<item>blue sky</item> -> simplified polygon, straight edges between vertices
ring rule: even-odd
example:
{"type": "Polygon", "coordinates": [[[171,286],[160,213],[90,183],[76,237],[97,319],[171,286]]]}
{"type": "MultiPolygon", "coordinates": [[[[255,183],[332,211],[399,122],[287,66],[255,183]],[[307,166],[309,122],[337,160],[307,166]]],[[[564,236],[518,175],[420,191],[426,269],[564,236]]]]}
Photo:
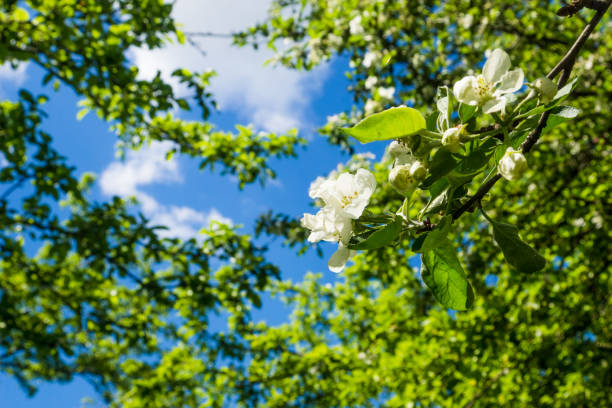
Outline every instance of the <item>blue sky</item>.
{"type": "MultiPolygon", "coordinates": [[[[228,182],[228,178],[198,170],[198,160],[175,156],[172,162],[162,160],[168,145],[156,144],[137,153],[129,153],[123,162],[115,158],[116,137],[108,129],[108,124],[100,121],[95,114],[89,114],[80,121],[76,120],[78,96],[65,87],[56,92],[50,87],[41,88],[42,71],[31,64],[12,71],[4,67],[0,68],[0,99],[13,98],[19,88],[25,88],[34,93],[47,93],[51,98],[44,108],[50,116],[42,125],[54,138],[54,147],[68,157],[79,173],[92,172],[98,175],[98,182],[91,192],[94,199],[106,200],[114,194],[125,196],[135,195],[142,201],[145,214],[158,224],[165,224],[169,229],[168,234],[186,238],[194,235],[212,219],[220,219],[243,225],[246,232],[251,234],[256,216],[270,209],[299,217],[305,212],[311,211],[308,186],[317,176],[325,175],[347,158],[316,133],[316,128],[326,122],[326,117],[349,108],[351,101],[344,72],[348,61],[338,58],[309,73],[291,71],[280,68],[263,67],[263,62],[272,55],[266,51],[232,48],[228,39],[208,38],[198,41],[206,56],[193,47],[170,46],[161,51],[135,50],[129,55],[144,77],[152,76],[159,68],[165,75],[180,66],[196,71],[211,68],[219,73],[213,80],[212,90],[222,109],[211,118],[222,129],[231,130],[235,124],[252,124],[258,129],[278,132],[295,126],[310,142],[297,159],[273,160],[272,165],[279,177],[264,188],[253,184],[240,191],[235,181],[228,182]]],[[[209,0],[178,0],[174,15],[186,31],[210,31],[224,33],[246,27],[264,17],[269,0],[235,0],[222,2],[209,0]]],[[[23,408],[80,408],[82,397],[96,397],[94,390],[84,381],[79,379],[67,384],[41,383],[38,394],[29,399],[12,378],[0,373],[0,407],[23,408]]],[[[281,267],[284,277],[299,282],[307,271],[322,272],[326,281],[342,280],[342,276],[327,271],[327,260],[317,258],[312,250],[298,261],[294,251],[282,248],[279,240],[272,242],[268,259],[281,267]]],[[[269,300],[255,318],[278,324],[286,319],[289,311],[269,300]]],[[[381,144],[358,149],[371,151],[380,158],[385,145],[381,144]]],[[[328,245],[326,257],[334,251],[333,245],[328,245]]],[[[99,401],[90,406],[104,406],[99,401]]]]}

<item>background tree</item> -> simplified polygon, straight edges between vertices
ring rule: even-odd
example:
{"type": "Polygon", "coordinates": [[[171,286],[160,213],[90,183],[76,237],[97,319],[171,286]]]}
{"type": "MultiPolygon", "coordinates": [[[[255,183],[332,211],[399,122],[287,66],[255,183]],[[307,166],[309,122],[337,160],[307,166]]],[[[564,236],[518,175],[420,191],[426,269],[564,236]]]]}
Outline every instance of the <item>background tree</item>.
{"type": "MultiPolygon", "coordinates": [[[[21,90],[18,100],[0,102],[0,149],[5,159],[0,175],[4,190],[0,196],[1,251],[0,278],[0,369],[18,379],[26,391],[33,394],[36,379],[70,381],[76,374],[86,378],[111,402],[130,405],[124,393],[133,389],[135,382],[156,388],[154,406],[193,405],[202,398],[188,382],[205,383],[217,370],[213,363],[219,359],[243,359],[240,333],[250,325],[250,308],[260,305],[261,291],[280,274],[277,268],[262,257],[266,249],[255,246],[250,237],[224,225],[211,226],[202,242],[160,238],[156,229],[126,201],[117,198],[101,203],[90,200],[87,191],[94,181],[90,174],[76,180],[74,168],[53,147],[53,136],[40,129],[45,116],[42,105],[48,98],[21,90]],[[209,329],[209,313],[224,313],[233,329],[229,334],[209,329]],[[202,369],[198,378],[183,377],[190,366],[202,369]],[[163,388],[158,388],[157,373],[169,369],[163,388]]],[[[55,88],[69,88],[82,98],[82,115],[91,109],[111,125],[125,150],[155,141],[173,141],[174,151],[202,159],[201,167],[220,167],[222,173],[237,176],[240,186],[275,176],[268,164],[270,158],[293,156],[295,146],[303,142],[294,132],[286,135],[256,134],[246,126],[234,134],[217,131],[206,119],[215,103],[206,89],[211,72],[199,73],[178,70],[172,74],[191,91],[188,98],[179,97],[159,74],[151,81],[141,80],[125,54],[130,47],[160,48],[169,39],[182,42],[184,37],[171,18],[172,5],[161,1],[34,0],[0,2],[0,65],[30,61],[45,70],[44,83],[53,82],[55,88]],[[185,121],[170,113],[175,109],[188,110],[199,109],[201,121],[185,121]]]]}
{"type": "MultiPolygon", "coordinates": [[[[280,273],[246,237],[227,227],[212,228],[203,244],[159,239],[143,218],[129,213],[121,199],[102,204],[89,202],[85,191],[91,179],[75,180],[67,163],[50,147],[51,137],[39,130],[41,99],[23,92],[19,103],[2,103],[2,151],[10,163],[0,174],[7,186],[2,198],[3,258],[0,276],[0,366],[28,386],[34,378],[67,380],[78,374],[88,377],[116,407],[259,406],[467,406],[609,406],[611,337],[609,228],[610,222],[610,134],[612,29],[608,14],[590,35],[571,71],[581,79],[571,101],[584,112],[576,119],[545,133],[528,157],[530,170],[518,183],[497,183],[483,202],[490,215],[520,225],[523,237],[548,259],[547,268],[535,274],[518,273],[505,263],[499,249],[481,237],[491,233],[479,212],[466,212],[452,226],[462,236],[460,258],[478,295],[470,311],[452,313],[439,306],[422,284],[409,243],[359,254],[341,282],[324,286],[314,274],[297,284],[278,280],[280,273]],[[264,289],[286,299],[294,309],[290,322],[276,327],[249,322],[249,307],[258,306],[264,289]],[[210,332],[207,322],[210,311],[226,312],[231,323],[229,332],[210,332]],[[66,199],[73,210],[68,219],[61,219],[52,201],[66,199]],[[32,256],[23,239],[43,240],[48,243],[32,256]],[[26,192],[18,207],[9,197],[21,185],[26,192]]],[[[339,129],[385,107],[407,102],[424,112],[433,108],[438,86],[450,86],[481,62],[486,49],[505,48],[531,81],[544,75],[560,61],[595,11],[586,8],[569,18],[556,16],[561,5],[547,2],[459,1],[438,2],[341,0],[335,1],[275,1],[268,21],[235,37],[240,44],[289,39],[294,43],[277,56],[281,64],[307,70],[337,53],[348,58],[355,108],[334,118],[320,132],[351,153],[355,148],[339,129]]],[[[173,140],[181,152],[219,165],[245,182],[265,179],[270,155],[288,156],[299,139],[292,135],[253,139],[246,133],[228,136],[214,132],[208,122],[186,122],[165,113],[175,106],[200,105],[204,121],[212,102],[206,92],[207,75],[175,72],[195,92],[193,101],[178,98],[160,78],[140,82],[124,56],[129,45],[161,46],[163,35],[179,35],[169,15],[171,6],[157,1],[29,1],[1,3],[0,62],[30,59],[50,72],[48,77],[84,96],[84,106],[110,121],[127,147],[153,140],[173,140]]],[[[257,232],[285,236],[289,245],[302,245],[306,235],[294,218],[300,216],[269,213],[260,219],[257,232]]],[[[400,196],[386,183],[388,161],[372,165],[379,186],[369,205],[374,212],[393,211],[402,204],[400,196]]],[[[345,167],[352,170],[368,165],[358,156],[345,167]]],[[[611,2],[591,2],[604,10],[611,2]]]]}

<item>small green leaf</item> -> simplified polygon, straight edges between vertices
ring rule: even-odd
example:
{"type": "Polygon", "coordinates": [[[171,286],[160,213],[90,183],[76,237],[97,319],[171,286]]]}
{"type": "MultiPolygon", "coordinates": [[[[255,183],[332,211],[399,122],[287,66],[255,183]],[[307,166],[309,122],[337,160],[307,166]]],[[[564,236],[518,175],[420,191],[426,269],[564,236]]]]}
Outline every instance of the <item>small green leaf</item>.
{"type": "Polygon", "coordinates": [[[550,115],[543,131],[544,134],[549,131],[555,127],[577,116],[581,113],[582,110],[568,106],[559,106],[554,108],[550,111],[550,115]]]}
{"type": "Polygon", "coordinates": [[[434,249],[421,254],[422,266],[421,276],[426,285],[432,290],[434,296],[443,306],[457,310],[465,310],[471,307],[473,303],[474,295],[473,290],[459,261],[455,250],[449,240],[445,240],[441,245],[434,249]]]}
{"type": "Polygon", "coordinates": [[[412,108],[406,107],[394,107],[367,117],[351,128],[341,129],[344,133],[355,138],[362,143],[366,143],[375,141],[395,139],[412,135],[421,130],[426,128],[426,121],[420,112],[412,108]]]}
{"type": "Polygon", "coordinates": [[[495,241],[502,251],[507,262],[512,266],[521,272],[530,273],[536,272],[542,269],[546,264],[546,260],[536,251],[530,246],[520,239],[517,228],[513,225],[494,221],[489,218],[485,216],[493,228],[493,236],[495,241]]]}
{"type": "Polygon", "coordinates": [[[431,231],[422,234],[413,242],[412,251],[418,253],[422,253],[433,250],[447,242],[446,236],[447,236],[451,226],[452,220],[452,216],[445,216],[436,227],[436,228],[431,231]]]}
{"type": "Polygon", "coordinates": [[[559,103],[566,98],[573,90],[576,86],[578,81],[578,77],[576,77],[559,90],[553,99],[553,102],[559,103]]]}
{"type": "Polygon", "coordinates": [[[402,224],[401,218],[396,218],[394,221],[370,234],[367,238],[360,242],[355,244],[349,244],[348,248],[356,250],[372,250],[391,244],[399,234],[401,230],[402,224]]]}
{"type": "Polygon", "coordinates": [[[489,161],[489,160],[494,153],[495,149],[498,144],[498,140],[494,138],[490,138],[479,147],[472,152],[465,158],[460,161],[455,170],[459,174],[463,176],[477,174],[489,161]]]}
{"type": "Polygon", "coordinates": [[[459,111],[459,116],[462,124],[463,123],[467,123],[475,114],[477,110],[478,106],[474,106],[465,104],[460,104],[459,111]]]}
{"type": "Polygon", "coordinates": [[[80,110],[79,110],[77,114],[77,120],[81,120],[86,114],[90,112],[90,109],[88,108],[84,108],[80,110]]]}
{"type": "Polygon", "coordinates": [[[439,114],[439,112],[435,111],[426,116],[426,128],[427,130],[436,132],[439,131],[437,125],[439,114]]]}
{"type": "Polygon", "coordinates": [[[440,147],[433,156],[429,168],[430,176],[425,179],[420,187],[422,189],[427,189],[431,186],[438,180],[453,170],[457,166],[457,161],[451,152],[445,147],[440,147]]]}
{"type": "Polygon", "coordinates": [[[422,209],[419,215],[419,218],[422,219],[425,215],[438,212],[446,209],[448,201],[448,196],[450,183],[446,177],[444,177],[434,183],[430,188],[430,199],[426,206],[422,209]]]}

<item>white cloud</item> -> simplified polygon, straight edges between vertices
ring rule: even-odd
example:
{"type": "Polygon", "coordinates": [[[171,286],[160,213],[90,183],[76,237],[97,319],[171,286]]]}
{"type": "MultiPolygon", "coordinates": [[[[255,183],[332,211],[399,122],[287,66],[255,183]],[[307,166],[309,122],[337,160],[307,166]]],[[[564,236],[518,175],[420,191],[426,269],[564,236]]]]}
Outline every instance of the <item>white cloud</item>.
{"type": "MultiPolygon", "coordinates": [[[[150,78],[160,69],[166,79],[175,68],[182,67],[195,71],[201,71],[211,68],[218,72],[218,76],[213,78],[211,89],[221,108],[239,114],[242,120],[247,120],[268,131],[282,131],[293,127],[304,126],[310,98],[320,90],[328,71],[326,65],[308,73],[295,71],[280,67],[263,66],[264,62],[272,56],[271,52],[260,48],[257,52],[248,47],[240,48],[231,45],[231,39],[227,38],[204,37],[194,39],[205,52],[204,56],[192,46],[170,45],[160,50],[135,49],[132,53],[134,62],[138,66],[143,77],[150,78]]],[[[244,29],[265,18],[271,0],[228,0],[224,1],[204,0],[177,0],[174,10],[174,16],[185,32],[203,32],[230,33],[244,29]]]]}
{"type": "Polygon", "coordinates": [[[163,237],[177,237],[182,239],[195,238],[203,227],[208,227],[211,221],[216,221],[232,225],[232,220],[223,216],[217,209],[213,208],[206,212],[202,212],[186,206],[166,205],[159,203],[154,197],[142,191],[141,187],[157,183],[170,183],[183,182],[177,160],[165,160],[166,153],[172,146],[172,142],[154,142],[149,147],[145,147],[137,151],[128,151],[125,160],[112,162],[103,172],[100,178],[100,187],[105,195],[117,195],[125,198],[135,196],[141,204],[144,213],[150,220],[150,225],[162,225],[169,229],[159,231],[159,235],[163,237]]]}
{"type": "Polygon", "coordinates": [[[9,84],[13,87],[19,87],[25,80],[27,76],[27,71],[28,63],[21,63],[15,68],[11,67],[10,63],[6,62],[0,66],[0,95],[4,95],[4,88],[6,84],[9,84]]]}
{"type": "Polygon", "coordinates": [[[163,225],[168,227],[168,230],[161,230],[157,233],[162,237],[177,237],[183,239],[191,238],[196,236],[202,228],[209,226],[212,221],[218,222],[231,225],[233,224],[232,220],[223,216],[217,209],[213,208],[206,213],[199,212],[190,207],[180,206],[163,206],[161,210],[154,212],[150,221],[150,225],[163,225]]]}
{"type": "Polygon", "coordinates": [[[173,146],[172,142],[167,141],[163,142],[154,142],[149,146],[136,151],[128,150],[125,161],[120,162],[118,161],[111,163],[103,173],[100,182],[102,190],[109,195],[127,196],[136,194],[137,190],[139,186],[151,184],[155,182],[176,182],[182,180],[178,168],[178,162],[175,160],[165,160],[165,153],[173,146]]]}

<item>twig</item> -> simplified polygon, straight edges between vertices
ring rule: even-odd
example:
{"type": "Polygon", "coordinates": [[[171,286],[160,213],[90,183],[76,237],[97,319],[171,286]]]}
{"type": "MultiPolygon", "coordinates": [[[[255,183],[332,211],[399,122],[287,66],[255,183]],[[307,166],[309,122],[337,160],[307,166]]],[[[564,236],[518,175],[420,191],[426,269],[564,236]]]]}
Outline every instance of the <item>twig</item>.
{"type": "Polygon", "coordinates": [[[184,35],[188,37],[197,37],[228,38],[233,38],[235,35],[231,33],[225,33],[203,32],[184,32],[184,35]]]}
{"type": "MultiPolygon", "coordinates": [[[[612,0],[608,0],[602,8],[598,10],[569,50],[565,55],[547,76],[550,80],[563,71],[558,83],[558,87],[562,87],[568,80],[578,54],[590,35],[603,17],[612,3],[612,0]]],[[[473,196],[457,210],[452,214],[453,220],[457,219],[464,213],[472,209],[474,205],[483,198],[501,177],[499,173],[490,180],[481,186],[473,196]]],[[[542,114],[537,126],[527,137],[520,147],[520,150],[524,153],[528,153],[538,140],[546,124],[551,111],[547,111],[542,114]]]]}

